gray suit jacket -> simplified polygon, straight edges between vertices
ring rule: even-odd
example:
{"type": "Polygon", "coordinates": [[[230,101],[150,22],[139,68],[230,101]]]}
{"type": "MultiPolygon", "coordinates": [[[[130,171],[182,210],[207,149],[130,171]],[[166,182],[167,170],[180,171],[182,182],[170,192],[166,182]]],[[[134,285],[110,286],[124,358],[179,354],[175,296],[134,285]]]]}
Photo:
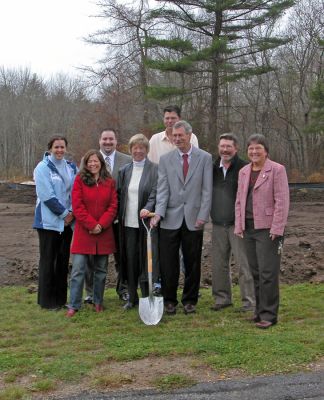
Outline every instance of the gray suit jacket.
{"type": "Polygon", "coordinates": [[[112,177],[117,181],[118,177],[118,173],[121,168],[122,167],[126,164],[127,164],[133,161],[131,156],[120,152],[116,150],[115,158],[114,161],[114,165],[112,173],[112,177]]]}
{"type": "Polygon", "coordinates": [[[208,222],[211,205],[212,193],[212,155],[200,149],[193,147],[186,181],[184,181],[181,159],[178,149],[174,150],[167,154],[163,155],[160,159],[158,170],[158,186],[155,213],[162,217],[160,227],[166,229],[179,229],[184,219],[189,230],[193,231],[196,230],[195,225],[197,218],[208,222]]]}

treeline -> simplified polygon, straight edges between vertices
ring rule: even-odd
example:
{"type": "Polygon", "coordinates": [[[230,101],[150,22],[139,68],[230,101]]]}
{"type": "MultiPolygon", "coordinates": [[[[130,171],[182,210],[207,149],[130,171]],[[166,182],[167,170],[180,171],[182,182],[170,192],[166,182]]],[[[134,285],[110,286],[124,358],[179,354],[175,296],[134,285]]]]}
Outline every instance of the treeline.
{"type": "Polygon", "coordinates": [[[65,133],[69,139],[72,155],[77,161],[88,147],[97,147],[97,133],[102,127],[114,126],[119,133],[119,143],[125,143],[132,134],[142,131],[148,136],[161,129],[161,109],[168,104],[177,104],[182,107],[183,117],[191,122],[202,146],[214,153],[219,134],[231,130],[238,135],[243,149],[249,134],[257,132],[265,134],[270,141],[271,157],[285,164],[292,178],[299,179],[324,170],[324,47],[323,0],[301,0],[296,2],[283,0],[261,2],[257,0],[164,1],[159,3],[154,9],[144,0],[136,0],[130,5],[114,0],[101,0],[98,4],[98,13],[107,28],[90,34],[86,41],[95,45],[105,46],[107,56],[94,68],[84,68],[83,80],[60,76],[47,81],[27,70],[0,70],[0,161],[1,175],[9,177],[15,174],[29,176],[45,148],[48,137],[54,133],[65,133]]]}

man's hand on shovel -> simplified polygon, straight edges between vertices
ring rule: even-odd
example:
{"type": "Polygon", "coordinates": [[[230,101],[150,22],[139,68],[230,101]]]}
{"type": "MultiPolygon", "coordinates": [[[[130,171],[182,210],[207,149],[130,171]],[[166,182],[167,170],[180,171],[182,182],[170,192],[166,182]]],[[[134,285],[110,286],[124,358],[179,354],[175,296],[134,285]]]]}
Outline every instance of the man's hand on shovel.
{"type": "Polygon", "coordinates": [[[156,227],[161,219],[160,215],[156,214],[150,219],[150,227],[152,228],[156,227]]]}

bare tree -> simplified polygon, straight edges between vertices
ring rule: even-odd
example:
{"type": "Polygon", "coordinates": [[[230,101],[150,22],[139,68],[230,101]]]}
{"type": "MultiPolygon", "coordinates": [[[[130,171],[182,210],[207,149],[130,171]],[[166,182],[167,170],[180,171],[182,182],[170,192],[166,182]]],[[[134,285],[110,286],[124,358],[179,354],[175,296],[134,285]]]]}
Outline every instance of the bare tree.
{"type": "Polygon", "coordinates": [[[115,0],[102,0],[97,3],[102,12],[97,16],[104,19],[107,28],[99,30],[86,38],[86,41],[91,44],[105,46],[105,50],[106,56],[98,62],[99,68],[86,68],[90,74],[90,78],[97,84],[101,82],[105,82],[105,88],[111,84],[119,90],[122,86],[125,90],[130,90],[133,94],[136,87],[138,99],[135,96],[135,101],[140,103],[142,108],[142,122],[146,128],[149,123],[149,102],[146,95],[146,89],[148,85],[148,71],[146,66],[147,52],[148,51],[144,44],[148,34],[154,27],[154,23],[148,19],[149,12],[149,8],[147,0],[141,0],[135,1],[130,4],[119,3],[115,0]]]}

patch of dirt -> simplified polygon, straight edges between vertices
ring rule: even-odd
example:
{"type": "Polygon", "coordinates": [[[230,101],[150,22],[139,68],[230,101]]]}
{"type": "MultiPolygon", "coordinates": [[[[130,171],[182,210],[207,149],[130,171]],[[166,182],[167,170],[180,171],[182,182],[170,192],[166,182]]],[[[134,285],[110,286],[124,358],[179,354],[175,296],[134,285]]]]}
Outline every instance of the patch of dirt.
{"type": "MultiPolygon", "coordinates": [[[[0,208],[1,230],[0,253],[0,286],[9,285],[29,285],[37,281],[38,271],[38,241],[37,232],[32,228],[35,198],[35,186],[0,183],[0,208]]],[[[310,282],[317,283],[324,282],[324,190],[308,190],[300,189],[291,192],[291,204],[281,266],[281,282],[291,284],[301,282],[310,282]]],[[[210,287],[211,283],[211,224],[207,224],[204,236],[204,246],[202,260],[202,269],[201,286],[210,287]]],[[[112,257],[111,257],[107,283],[110,288],[115,286],[116,276],[112,257]]],[[[232,275],[233,283],[237,285],[238,279],[237,269],[233,260],[232,265],[232,275]]]]}
{"type": "MultiPolygon", "coordinates": [[[[81,382],[76,384],[60,382],[60,388],[54,391],[46,393],[46,399],[65,399],[78,393],[81,399],[83,393],[90,395],[97,396],[101,393],[115,392],[125,391],[158,389],[157,383],[157,379],[165,378],[176,375],[180,375],[186,378],[187,382],[191,381],[193,385],[197,383],[211,383],[220,380],[240,379],[247,375],[239,369],[233,369],[224,373],[220,373],[195,358],[189,356],[177,357],[169,357],[159,358],[149,357],[139,360],[120,362],[114,362],[96,367],[95,372],[91,375],[83,378],[81,382]]],[[[316,362],[305,366],[305,371],[322,371],[324,368],[324,359],[322,358],[316,362]]],[[[30,386],[38,379],[37,375],[24,376],[21,381],[17,380],[16,383],[24,387],[30,386]]],[[[32,398],[35,400],[44,400],[44,393],[40,394],[35,393],[32,398]]]]}
{"type": "MultiPolygon", "coordinates": [[[[82,380],[82,382],[76,385],[70,384],[63,384],[60,389],[53,394],[53,398],[58,399],[62,396],[66,399],[69,395],[81,394],[84,390],[88,395],[92,393],[98,395],[99,392],[141,390],[158,389],[157,380],[169,376],[180,375],[184,377],[193,384],[215,382],[219,380],[232,379],[238,379],[244,376],[243,372],[238,369],[234,369],[225,373],[227,374],[217,372],[205,364],[192,357],[186,356],[184,357],[164,357],[162,363],[160,358],[148,357],[144,359],[125,362],[112,362],[107,365],[97,367],[93,375],[82,380]]],[[[52,396],[49,393],[46,398],[51,400],[52,396]]],[[[43,398],[36,395],[34,400],[43,398]]]]}

